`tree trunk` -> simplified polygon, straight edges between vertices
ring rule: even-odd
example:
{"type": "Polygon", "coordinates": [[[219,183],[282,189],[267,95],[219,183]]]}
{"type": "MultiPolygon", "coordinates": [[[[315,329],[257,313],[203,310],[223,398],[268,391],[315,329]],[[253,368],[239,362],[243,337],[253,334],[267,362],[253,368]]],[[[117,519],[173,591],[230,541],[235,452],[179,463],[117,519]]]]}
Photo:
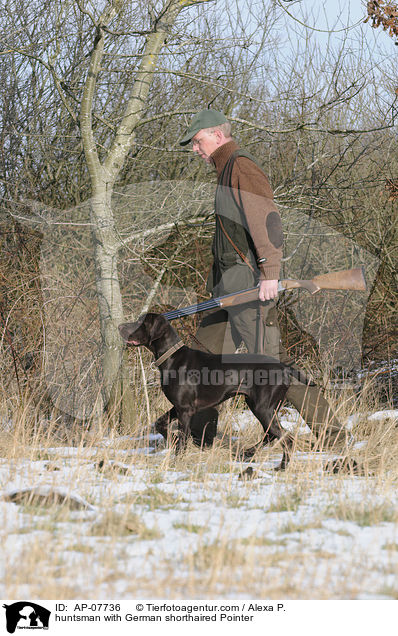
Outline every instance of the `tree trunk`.
{"type": "Polygon", "coordinates": [[[114,221],[111,204],[111,198],[112,190],[105,181],[100,181],[96,186],[93,194],[91,208],[93,227],[94,255],[96,274],[96,285],[98,300],[102,346],[102,359],[103,381],[102,389],[104,402],[108,412],[114,412],[121,399],[121,385],[117,380],[122,359],[122,349],[118,327],[123,320],[123,311],[117,265],[119,243],[116,238],[114,227],[114,221]]]}

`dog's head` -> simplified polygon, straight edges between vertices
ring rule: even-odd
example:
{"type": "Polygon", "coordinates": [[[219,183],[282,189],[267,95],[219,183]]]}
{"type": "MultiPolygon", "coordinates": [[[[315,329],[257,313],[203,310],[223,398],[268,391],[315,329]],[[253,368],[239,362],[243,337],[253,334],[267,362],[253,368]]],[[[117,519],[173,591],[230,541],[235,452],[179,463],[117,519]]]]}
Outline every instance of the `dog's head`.
{"type": "Polygon", "coordinates": [[[139,346],[145,346],[149,347],[156,340],[165,336],[168,332],[173,331],[166,318],[160,314],[148,313],[140,316],[137,321],[130,323],[121,323],[118,328],[122,338],[128,345],[139,346]]]}

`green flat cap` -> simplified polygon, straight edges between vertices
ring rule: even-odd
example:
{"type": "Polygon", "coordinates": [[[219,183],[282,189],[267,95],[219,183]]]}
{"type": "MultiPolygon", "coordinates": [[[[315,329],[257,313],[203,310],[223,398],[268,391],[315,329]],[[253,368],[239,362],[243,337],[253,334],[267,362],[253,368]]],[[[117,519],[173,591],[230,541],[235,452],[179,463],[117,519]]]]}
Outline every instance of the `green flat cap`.
{"type": "Polygon", "coordinates": [[[221,112],[211,109],[206,109],[197,113],[193,118],[190,125],[183,138],[179,142],[181,146],[187,145],[196,134],[202,129],[214,127],[227,122],[225,115],[221,112]]]}

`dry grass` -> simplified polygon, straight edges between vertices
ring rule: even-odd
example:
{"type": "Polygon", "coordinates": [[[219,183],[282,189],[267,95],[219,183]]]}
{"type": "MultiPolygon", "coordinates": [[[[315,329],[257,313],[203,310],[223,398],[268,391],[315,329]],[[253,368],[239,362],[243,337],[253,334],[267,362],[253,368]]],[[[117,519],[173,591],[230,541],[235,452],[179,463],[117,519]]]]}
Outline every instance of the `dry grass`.
{"type": "MultiPolygon", "coordinates": [[[[361,593],[377,593],[396,598],[396,589],[392,576],[398,563],[397,539],[396,486],[398,475],[398,427],[395,419],[373,420],[366,416],[381,407],[373,401],[344,393],[334,399],[342,417],[356,415],[353,432],[356,439],[367,443],[349,453],[362,467],[361,474],[323,472],[327,453],[310,451],[301,437],[297,437],[297,449],[286,473],[272,473],[282,451],[278,446],[261,449],[255,457],[253,479],[239,480],[239,474],[247,465],[235,461],[240,438],[247,446],[259,440],[261,431],[257,422],[238,434],[233,427],[239,405],[226,405],[222,412],[219,438],[213,448],[202,452],[191,443],[185,454],[176,458],[171,449],[149,454],[141,452],[149,445],[142,435],[149,430],[139,422],[146,420],[144,411],[127,437],[108,430],[109,423],[79,423],[69,427],[60,426],[55,416],[43,421],[32,403],[14,404],[12,421],[0,433],[0,486],[3,493],[21,483],[23,487],[45,484],[83,497],[95,510],[75,510],[66,499],[61,502],[55,498],[46,508],[40,499],[30,498],[17,504],[0,501],[3,529],[0,533],[5,549],[0,565],[2,597],[17,598],[22,595],[38,598],[200,598],[247,597],[267,598],[358,598],[361,593]],[[357,535],[374,527],[381,537],[377,561],[358,552],[357,535]]],[[[159,412],[166,404],[161,396],[158,402],[159,412]]],[[[2,410],[11,412],[9,403],[2,410]]]]}

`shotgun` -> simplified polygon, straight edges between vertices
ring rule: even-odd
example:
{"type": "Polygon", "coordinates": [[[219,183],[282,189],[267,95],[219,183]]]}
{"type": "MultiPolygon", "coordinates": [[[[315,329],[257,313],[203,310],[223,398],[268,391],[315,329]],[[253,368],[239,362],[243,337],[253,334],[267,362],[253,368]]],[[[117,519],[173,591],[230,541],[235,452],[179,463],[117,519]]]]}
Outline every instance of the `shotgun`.
{"type": "MultiPolygon", "coordinates": [[[[278,281],[278,292],[292,289],[301,288],[305,289],[313,295],[323,289],[336,290],[366,291],[366,284],[363,267],[352,269],[333,272],[325,274],[319,275],[310,280],[304,280],[286,279],[278,281]]],[[[179,318],[215,308],[223,308],[242,304],[253,301],[258,300],[259,286],[251,288],[208,300],[197,304],[163,313],[162,315],[169,321],[179,318]]]]}

